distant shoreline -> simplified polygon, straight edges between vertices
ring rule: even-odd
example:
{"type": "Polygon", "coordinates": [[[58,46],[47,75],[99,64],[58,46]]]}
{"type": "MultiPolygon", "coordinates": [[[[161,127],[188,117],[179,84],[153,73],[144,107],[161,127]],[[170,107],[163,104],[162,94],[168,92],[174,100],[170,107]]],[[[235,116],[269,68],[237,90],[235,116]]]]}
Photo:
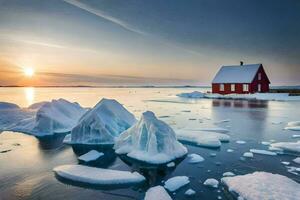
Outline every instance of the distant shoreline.
{"type": "Polygon", "coordinates": [[[0,88],[21,88],[25,87],[25,88],[29,87],[42,88],[211,88],[211,86],[171,86],[173,85],[167,86],[86,86],[82,85],[74,86],[17,86],[11,85],[13,86],[0,86],[0,88]]]}

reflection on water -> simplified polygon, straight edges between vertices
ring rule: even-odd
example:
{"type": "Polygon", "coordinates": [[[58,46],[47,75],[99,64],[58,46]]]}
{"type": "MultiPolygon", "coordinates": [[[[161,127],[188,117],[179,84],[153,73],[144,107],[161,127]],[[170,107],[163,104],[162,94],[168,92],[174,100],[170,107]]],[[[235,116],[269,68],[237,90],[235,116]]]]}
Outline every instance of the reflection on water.
{"type": "Polygon", "coordinates": [[[33,87],[26,87],[25,89],[24,87],[25,98],[26,96],[27,106],[28,106],[34,103],[35,97],[35,88],[33,87]]]}
{"type": "Polygon", "coordinates": [[[268,101],[262,100],[227,100],[213,99],[212,102],[212,106],[215,107],[228,107],[245,108],[268,108],[268,101]]]}

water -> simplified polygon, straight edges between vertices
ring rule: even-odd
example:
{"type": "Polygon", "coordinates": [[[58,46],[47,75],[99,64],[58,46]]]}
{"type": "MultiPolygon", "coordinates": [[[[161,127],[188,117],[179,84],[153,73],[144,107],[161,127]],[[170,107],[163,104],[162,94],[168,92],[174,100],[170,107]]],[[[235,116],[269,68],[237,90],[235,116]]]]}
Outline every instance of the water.
{"type": "MultiPolygon", "coordinates": [[[[204,162],[197,164],[189,164],[186,159],[179,163],[175,169],[164,170],[146,169],[140,169],[136,163],[132,165],[127,164],[111,152],[105,163],[92,163],[93,166],[124,170],[137,170],[147,176],[147,183],[138,186],[123,188],[97,188],[58,180],[52,171],[55,166],[66,164],[78,164],[77,156],[90,149],[83,147],[74,148],[62,144],[62,135],[40,139],[20,133],[4,132],[0,135],[0,147],[6,146],[10,151],[0,154],[0,199],[142,199],[145,191],[150,186],[157,185],[171,177],[179,175],[185,175],[190,177],[191,183],[172,194],[173,199],[216,199],[219,195],[224,199],[230,199],[227,192],[221,186],[217,189],[206,188],[202,183],[208,178],[215,178],[219,180],[224,172],[231,171],[237,174],[244,174],[256,171],[264,171],[281,174],[300,182],[300,177],[288,172],[285,166],[280,162],[285,161],[291,162],[295,155],[280,155],[276,156],[254,155],[253,159],[241,159],[242,154],[251,148],[266,149],[268,148],[260,142],[273,140],[280,141],[297,141],[291,136],[300,132],[283,131],[286,122],[300,119],[300,102],[247,101],[217,100],[204,99],[198,100],[188,100],[176,97],[174,94],[196,90],[189,88],[47,88],[0,88],[0,101],[12,102],[24,107],[36,102],[48,100],[55,98],[64,98],[71,101],[76,101],[86,107],[92,107],[103,97],[116,99],[121,103],[138,118],[143,111],[150,110],[154,112],[175,129],[196,129],[215,126],[230,129],[231,143],[223,143],[220,149],[209,149],[186,145],[190,153],[197,153],[206,158],[204,162]],[[193,198],[184,196],[184,192],[190,188],[194,189],[197,193],[193,198]],[[235,140],[244,140],[247,144],[237,144],[235,140]],[[218,124],[214,123],[226,119],[231,121],[218,124]],[[228,153],[226,149],[234,149],[233,153],[228,153]],[[272,122],[283,122],[277,125],[272,122]],[[214,152],[216,156],[210,156],[214,152]]],[[[210,89],[202,88],[197,90],[205,91],[210,89]]]]}

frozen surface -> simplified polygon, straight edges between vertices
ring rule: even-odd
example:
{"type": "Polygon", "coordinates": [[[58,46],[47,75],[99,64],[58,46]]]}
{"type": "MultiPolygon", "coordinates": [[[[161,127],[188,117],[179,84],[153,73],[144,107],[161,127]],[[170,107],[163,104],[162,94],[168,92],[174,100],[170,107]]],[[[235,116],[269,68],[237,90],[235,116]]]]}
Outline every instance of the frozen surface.
{"type": "Polygon", "coordinates": [[[198,146],[209,147],[213,148],[217,148],[221,146],[221,142],[227,142],[230,140],[230,136],[226,134],[211,132],[198,131],[182,130],[178,130],[177,132],[177,136],[179,140],[190,143],[192,143],[198,146]]]}
{"type": "Polygon", "coordinates": [[[258,154],[269,155],[274,156],[278,154],[275,152],[265,150],[255,149],[250,149],[250,152],[253,153],[258,154]]]}
{"type": "Polygon", "coordinates": [[[203,98],[204,97],[204,93],[196,91],[189,93],[181,93],[177,95],[178,97],[191,98],[203,98]]]}
{"type": "Polygon", "coordinates": [[[66,100],[62,99],[54,100],[50,102],[43,103],[37,111],[31,111],[34,109],[15,109],[11,111],[6,113],[6,117],[7,123],[3,123],[1,120],[1,129],[10,131],[14,131],[26,133],[31,134],[37,136],[51,135],[55,133],[67,132],[71,130],[75,125],[80,117],[84,114],[86,110],[76,103],[72,103],[66,100]]]}
{"type": "Polygon", "coordinates": [[[181,143],[177,141],[176,135],[172,128],[164,122],[156,118],[153,112],[148,111],[143,113],[140,120],[133,126],[127,130],[122,133],[118,138],[114,147],[117,154],[125,154],[129,157],[142,161],[153,164],[160,164],[167,163],[171,161],[181,157],[187,154],[187,149],[181,143]]]}
{"type": "Polygon", "coordinates": [[[57,175],[69,180],[75,181],[83,183],[99,185],[110,185],[127,184],[131,184],[143,182],[145,179],[143,176],[136,172],[122,171],[116,170],[106,169],[91,167],[80,165],[64,165],[56,167],[53,170],[57,175]]]}
{"type": "Polygon", "coordinates": [[[274,149],[278,149],[279,150],[293,152],[300,153],[300,141],[296,141],[298,142],[286,142],[272,143],[270,147],[274,149]]]}
{"type": "Polygon", "coordinates": [[[204,158],[198,154],[192,153],[194,154],[189,154],[188,157],[189,158],[188,162],[193,164],[196,163],[203,162],[204,160],[204,158]]]}
{"type": "Polygon", "coordinates": [[[169,179],[164,183],[164,187],[169,191],[172,192],[177,190],[182,187],[186,185],[190,182],[188,177],[186,176],[175,176],[177,177],[173,177],[169,179]]]}
{"type": "Polygon", "coordinates": [[[83,155],[82,155],[79,157],[77,158],[81,161],[88,162],[96,160],[105,154],[101,153],[103,152],[99,152],[95,150],[92,150],[87,153],[83,155]]]}
{"type": "Polygon", "coordinates": [[[293,159],[293,163],[294,162],[298,164],[300,164],[300,157],[296,157],[298,158],[293,159]]]}
{"type": "Polygon", "coordinates": [[[94,106],[94,107],[85,113],[79,120],[78,124],[72,129],[71,134],[71,142],[77,144],[114,144],[115,138],[119,136],[122,132],[126,130],[133,125],[136,121],[135,116],[125,109],[120,103],[115,100],[111,99],[103,99],[94,106]]]}
{"type": "Polygon", "coordinates": [[[168,192],[163,188],[165,187],[159,186],[154,186],[156,187],[152,187],[148,189],[145,195],[145,196],[144,200],[171,200],[173,199],[169,196],[168,192]]]}
{"type": "Polygon", "coordinates": [[[20,107],[17,105],[12,103],[6,102],[0,102],[0,109],[3,110],[15,109],[19,109],[20,107]]]}
{"type": "Polygon", "coordinates": [[[245,199],[250,200],[259,200],[268,198],[274,200],[296,200],[300,199],[300,184],[286,177],[281,175],[264,172],[253,172],[255,173],[238,176],[222,178],[222,182],[228,187],[229,191],[233,192],[237,194],[245,199]]]}
{"type": "Polygon", "coordinates": [[[213,178],[209,178],[208,180],[207,178],[203,184],[206,186],[213,187],[213,188],[217,188],[219,184],[219,181],[213,178]]]}
{"type": "MultiPolygon", "coordinates": [[[[261,100],[280,101],[300,101],[300,96],[289,96],[289,93],[264,93],[244,94],[229,94],[225,95],[212,93],[203,93],[203,96],[198,96],[200,97],[195,96],[190,93],[190,95],[187,93],[179,93],[181,94],[177,94],[177,96],[188,98],[200,98],[219,99],[228,99],[247,100],[261,100]]],[[[191,92],[193,93],[197,92],[195,91],[196,92],[191,92]]]]}

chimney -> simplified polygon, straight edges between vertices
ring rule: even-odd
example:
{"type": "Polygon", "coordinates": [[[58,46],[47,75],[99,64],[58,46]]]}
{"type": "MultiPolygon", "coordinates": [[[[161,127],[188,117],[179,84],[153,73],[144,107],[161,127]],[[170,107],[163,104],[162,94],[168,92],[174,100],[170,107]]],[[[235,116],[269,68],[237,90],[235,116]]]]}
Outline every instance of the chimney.
{"type": "Polygon", "coordinates": [[[240,61],[240,66],[243,66],[244,63],[242,62],[244,61],[240,61]]]}

